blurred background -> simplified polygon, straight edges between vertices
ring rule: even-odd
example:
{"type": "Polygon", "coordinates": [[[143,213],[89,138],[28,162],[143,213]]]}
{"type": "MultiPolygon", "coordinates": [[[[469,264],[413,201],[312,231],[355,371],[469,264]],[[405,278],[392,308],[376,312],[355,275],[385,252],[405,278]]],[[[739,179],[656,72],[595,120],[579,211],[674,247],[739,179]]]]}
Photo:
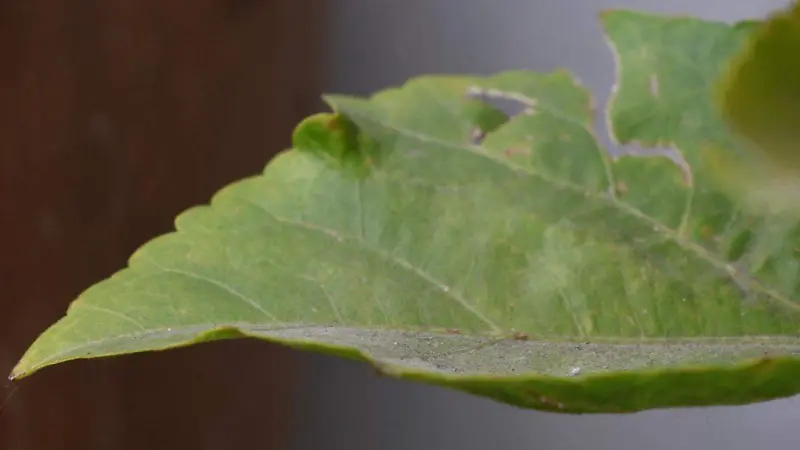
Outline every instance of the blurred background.
{"type": "MultiPolygon", "coordinates": [[[[629,8],[668,13],[684,13],[726,21],[760,17],[789,1],[671,0],[496,0],[490,1],[422,0],[2,0],[0,10],[0,244],[0,373],[6,374],[37,334],[63,314],[70,301],[85,287],[121,268],[132,251],[149,238],[168,231],[177,212],[208,199],[222,185],[260,171],[271,155],[288,145],[292,127],[305,115],[320,110],[319,94],[325,91],[365,94],[428,72],[487,73],[516,68],[543,70],[568,67],[605,102],[614,74],[613,61],[602,37],[596,13],[605,8],[629,8]]],[[[800,398],[741,407],[655,411],[623,416],[567,416],[526,411],[447,390],[377,377],[364,365],[317,355],[301,354],[258,341],[229,341],[170,351],[91,361],[79,361],[50,368],[13,386],[0,386],[0,403],[14,391],[0,411],[0,450],[230,449],[525,449],[566,450],[586,448],[624,450],[797,448],[800,442],[800,398]]]]}
{"type": "MultiPolygon", "coordinates": [[[[321,107],[318,100],[326,70],[321,61],[328,12],[326,2],[297,0],[1,0],[0,5],[0,301],[0,372],[4,376],[39,332],[63,315],[70,301],[84,288],[123,267],[132,251],[152,237],[170,231],[176,214],[192,205],[207,202],[213,192],[233,180],[258,173],[273,154],[289,145],[291,130],[300,119],[321,107]]],[[[0,413],[0,450],[231,449],[284,449],[288,444],[294,371],[289,351],[260,342],[240,341],[145,355],[65,364],[23,381],[0,413]]],[[[0,394],[4,398],[14,389],[8,386],[0,394]]]]}

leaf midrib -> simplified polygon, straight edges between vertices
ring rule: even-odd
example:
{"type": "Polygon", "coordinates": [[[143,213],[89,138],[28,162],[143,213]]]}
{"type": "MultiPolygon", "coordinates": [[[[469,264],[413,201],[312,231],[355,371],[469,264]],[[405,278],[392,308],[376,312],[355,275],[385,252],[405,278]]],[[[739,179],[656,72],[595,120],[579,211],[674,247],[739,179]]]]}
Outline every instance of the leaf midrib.
{"type": "MultiPolygon", "coordinates": [[[[318,328],[341,328],[367,332],[399,331],[410,334],[437,335],[441,337],[454,337],[440,330],[376,328],[372,327],[342,327],[288,323],[266,326],[262,323],[242,322],[227,322],[220,323],[209,322],[182,326],[151,328],[137,332],[120,334],[87,341],[60,350],[28,367],[26,371],[19,372],[15,370],[13,374],[15,379],[34,370],[62,361],[66,355],[74,355],[87,349],[98,348],[115,341],[124,342],[128,341],[143,342],[153,337],[166,337],[180,335],[190,338],[196,338],[208,333],[229,329],[233,329],[255,337],[262,336],[266,333],[281,331],[304,330],[318,328]]],[[[634,338],[604,337],[600,336],[592,338],[592,344],[619,346],[642,345],[662,346],[695,344],[704,345],[736,346],[768,342],[772,346],[795,347],[800,342],[800,338],[792,336],[756,335],[730,337],[642,337],[638,336],[634,338]]],[[[516,341],[521,344],[564,343],[579,343],[585,341],[572,335],[562,336],[534,336],[527,342],[516,341]]],[[[481,339],[480,346],[495,344],[511,340],[481,335],[465,335],[481,339]]],[[[185,345],[187,341],[183,339],[174,341],[170,347],[185,345]]],[[[103,354],[110,355],[125,353],[126,350],[115,351],[111,350],[103,354]]],[[[287,342],[292,341],[300,343],[303,339],[283,339],[287,342]]],[[[369,354],[380,359],[381,354],[369,354]]],[[[79,355],[69,359],[80,358],[79,355]]]]}

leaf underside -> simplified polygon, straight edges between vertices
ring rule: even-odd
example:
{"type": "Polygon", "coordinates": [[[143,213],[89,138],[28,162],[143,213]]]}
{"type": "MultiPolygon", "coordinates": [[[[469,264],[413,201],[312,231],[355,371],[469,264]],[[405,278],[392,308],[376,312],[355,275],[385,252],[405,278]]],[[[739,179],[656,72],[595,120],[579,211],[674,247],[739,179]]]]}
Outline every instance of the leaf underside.
{"type": "Polygon", "coordinates": [[[616,11],[604,13],[601,20],[617,57],[619,83],[607,111],[613,134],[618,142],[676,149],[676,157],[631,155],[612,160],[596,139],[591,95],[568,73],[505,72],[492,77],[425,76],[365,99],[340,96],[326,97],[336,113],[312,116],[297,127],[293,149],[277,156],[258,177],[243,180],[220,191],[209,205],[185,211],[176,221],[177,232],[152,240],[133,255],[129,267],[84,292],[60,321],[41,335],[11,374],[24,377],[45,366],[75,359],[171,348],[216,339],[247,336],[368,361],[389,375],[451,387],[523,407],[564,412],[627,412],[673,406],[749,403],[799,393],[798,364],[800,314],[796,218],[758,215],[744,209],[712,181],[709,153],[735,144],[709,101],[712,85],[726,61],[738,51],[751,26],[616,11]],[[493,105],[498,98],[514,104],[511,115],[493,105]]]}

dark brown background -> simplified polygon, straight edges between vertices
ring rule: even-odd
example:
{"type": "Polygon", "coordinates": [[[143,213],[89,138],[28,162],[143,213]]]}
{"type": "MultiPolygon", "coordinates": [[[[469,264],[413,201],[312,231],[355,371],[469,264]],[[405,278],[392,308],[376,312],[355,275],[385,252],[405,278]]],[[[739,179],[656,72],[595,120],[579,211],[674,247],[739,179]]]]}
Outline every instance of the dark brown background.
{"type": "MultiPolygon", "coordinates": [[[[174,216],[188,206],[207,201],[215,190],[236,179],[260,171],[270,156],[288,145],[291,129],[300,118],[318,108],[322,4],[320,0],[0,0],[0,371],[4,376],[39,332],[59,318],[79,291],[123,266],[130,252],[148,239],[171,229],[174,216]]],[[[262,342],[232,341],[165,352],[70,363],[48,369],[20,382],[20,387],[0,412],[0,450],[185,449],[284,448],[290,424],[291,353],[262,342]]],[[[0,404],[11,389],[0,389],[0,404]]]]}

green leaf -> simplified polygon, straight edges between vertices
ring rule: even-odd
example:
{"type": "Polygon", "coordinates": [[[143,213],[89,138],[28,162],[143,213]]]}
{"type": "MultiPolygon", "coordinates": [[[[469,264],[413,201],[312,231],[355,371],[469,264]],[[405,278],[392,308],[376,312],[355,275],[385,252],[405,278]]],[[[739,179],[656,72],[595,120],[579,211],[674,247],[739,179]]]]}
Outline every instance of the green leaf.
{"type": "Polygon", "coordinates": [[[800,121],[800,3],[795,3],[792,8],[775,14],[752,35],[743,49],[732,61],[718,86],[723,115],[734,131],[748,141],[750,145],[730,153],[727,168],[735,170],[727,176],[735,183],[745,184],[747,189],[744,193],[752,197],[755,193],[757,202],[766,202],[779,207],[784,206],[786,199],[790,208],[797,210],[798,189],[800,189],[800,132],[797,125],[800,121]]]}
{"type": "Polygon", "coordinates": [[[793,355],[800,350],[797,258],[798,224],[792,218],[746,212],[711,180],[706,151],[735,144],[712,106],[710,87],[725,63],[738,50],[750,24],[733,25],[620,11],[603,14],[603,24],[618,57],[620,83],[608,113],[617,140],[677,148],[685,161],[680,164],[666,157],[629,156],[612,161],[595,138],[591,95],[570,74],[515,71],[487,77],[426,76],[366,99],[338,96],[326,98],[338,113],[316,115],[298,125],[292,150],[275,157],[262,174],[222,189],[208,206],[193,208],[177,218],[177,232],[149,242],[131,258],[130,267],[83,292],[64,318],[40,336],[13,371],[16,378],[62,361],[176,347],[213,339],[247,336],[368,361],[388,375],[451,387],[523,407],[565,412],[623,412],[674,406],[747,403],[800,393],[799,362],[793,355]],[[517,113],[508,118],[492,105],[492,98],[514,101],[517,113]]]}
{"type": "Polygon", "coordinates": [[[792,9],[775,14],[753,34],[745,47],[732,62],[721,84],[721,89],[724,115],[737,132],[756,143],[755,148],[774,158],[784,167],[800,170],[800,132],[796,124],[800,121],[800,45],[800,4],[796,4],[792,9]]]}

